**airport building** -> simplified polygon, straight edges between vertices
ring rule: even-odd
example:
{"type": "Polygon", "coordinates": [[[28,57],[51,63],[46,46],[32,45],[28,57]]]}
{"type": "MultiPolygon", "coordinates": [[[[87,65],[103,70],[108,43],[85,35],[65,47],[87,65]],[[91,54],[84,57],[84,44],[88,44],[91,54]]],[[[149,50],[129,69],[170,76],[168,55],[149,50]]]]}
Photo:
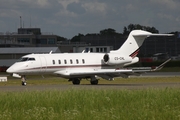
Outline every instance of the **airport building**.
{"type": "Polygon", "coordinates": [[[18,32],[11,32],[13,33],[8,32],[4,33],[0,33],[0,47],[43,47],[56,46],[57,43],[60,38],[59,36],[51,34],[52,33],[42,33],[40,29],[41,28],[20,28],[19,27],[18,32]]]}
{"type": "MultiPolygon", "coordinates": [[[[92,46],[92,45],[86,42],[71,42],[71,41],[57,35],[55,35],[51,33],[42,33],[40,28],[19,28],[17,33],[15,32],[12,33],[8,32],[4,33],[0,33],[0,48],[6,48],[13,47],[15,50],[17,46],[18,47],[58,47],[62,53],[66,52],[70,53],[75,52],[82,52],[82,49],[88,49],[88,46],[92,46]]],[[[96,49],[96,47],[95,46],[90,48],[91,52],[107,52],[113,47],[99,45],[97,46],[97,50],[93,50],[96,49]],[[99,47],[99,46],[103,46],[101,47],[99,47]],[[104,48],[102,50],[102,47],[104,48]],[[99,49],[101,50],[98,50],[99,49]]]]}

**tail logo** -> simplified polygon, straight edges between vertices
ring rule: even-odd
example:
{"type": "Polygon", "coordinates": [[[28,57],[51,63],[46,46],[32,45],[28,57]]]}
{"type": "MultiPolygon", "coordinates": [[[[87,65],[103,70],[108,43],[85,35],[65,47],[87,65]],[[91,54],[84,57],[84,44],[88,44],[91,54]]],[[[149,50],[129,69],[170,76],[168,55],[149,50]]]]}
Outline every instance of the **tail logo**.
{"type": "Polygon", "coordinates": [[[140,50],[139,48],[131,54],[130,57],[135,58],[138,54],[140,50]]]}

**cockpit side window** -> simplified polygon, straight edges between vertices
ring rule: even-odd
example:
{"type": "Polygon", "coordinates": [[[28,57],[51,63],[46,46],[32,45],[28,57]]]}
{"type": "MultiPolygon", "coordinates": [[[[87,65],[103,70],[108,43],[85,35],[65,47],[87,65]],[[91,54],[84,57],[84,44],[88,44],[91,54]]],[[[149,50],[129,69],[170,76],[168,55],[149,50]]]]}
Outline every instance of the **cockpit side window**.
{"type": "Polygon", "coordinates": [[[23,62],[28,60],[28,57],[24,57],[23,59],[22,57],[20,61],[23,62]]]}
{"type": "Polygon", "coordinates": [[[28,61],[35,61],[35,58],[29,58],[28,61]]]}
{"type": "Polygon", "coordinates": [[[20,62],[29,61],[35,61],[35,58],[32,58],[24,57],[22,58],[21,58],[20,62]]]}

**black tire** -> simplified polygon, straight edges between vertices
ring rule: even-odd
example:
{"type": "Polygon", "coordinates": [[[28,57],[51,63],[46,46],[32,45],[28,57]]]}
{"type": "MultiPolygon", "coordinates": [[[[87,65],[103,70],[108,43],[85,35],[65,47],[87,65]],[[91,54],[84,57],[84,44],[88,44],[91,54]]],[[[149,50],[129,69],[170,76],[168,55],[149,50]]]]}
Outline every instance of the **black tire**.
{"type": "Polygon", "coordinates": [[[97,85],[98,84],[98,80],[94,80],[96,81],[90,81],[91,83],[91,85],[97,85]]]}
{"type": "Polygon", "coordinates": [[[80,80],[78,79],[73,79],[72,82],[74,85],[79,85],[80,84],[80,80]]]}
{"type": "Polygon", "coordinates": [[[22,82],[22,86],[26,86],[26,82],[22,82]]]}

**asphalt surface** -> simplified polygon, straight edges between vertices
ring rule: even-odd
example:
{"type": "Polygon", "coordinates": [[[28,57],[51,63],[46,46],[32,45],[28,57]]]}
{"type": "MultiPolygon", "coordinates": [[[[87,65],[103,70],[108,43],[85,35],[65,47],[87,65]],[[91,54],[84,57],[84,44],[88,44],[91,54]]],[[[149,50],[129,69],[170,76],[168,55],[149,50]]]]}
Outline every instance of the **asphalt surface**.
{"type": "Polygon", "coordinates": [[[180,72],[147,72],[149,73],[142,74],[141,77],[180,77],[180,72]]]}
{"type": "MultiPolygon", "coordinates": [[[[136,90],[140,89],[157,88],[168,88],[166,87],[175,88],[180,88],[180,82],[173,82],[171,83],[142,83],[124,84],[104,84],[92,85],[88,84],[72,85],[74,84],[66,85],[60,85],[62,84],[56,85],[31,85],[23,86],[19,85],[9,86],[0,86],[0,91],[36,91],[53,90],[60,90],[77,89],[121,89],[136,90]]],[[[145,74],[139,77],[180,77],[180,72],[176,72],[160,73],[153,72],[145,74]]]]}
{"type": "Polygon", "coordinates": [[[25,86],[2,86],[0,87],[0,91],[12,91],[10,92],[15,91],[13,92],[18,91],[36,91],[53,90],[65,90],[74,89],[72,90],[77,89],[98,89],[96,90],[101,89],[118,89],[135,90],[146,89],[151,88],[149,89],[154,88],[168,88],[166,87],[171,88],[180,88],[180,83],[143,83],[141,84],[107,84],[91,85],[44,85],[28,86],[29,85],[25,86]]]}

